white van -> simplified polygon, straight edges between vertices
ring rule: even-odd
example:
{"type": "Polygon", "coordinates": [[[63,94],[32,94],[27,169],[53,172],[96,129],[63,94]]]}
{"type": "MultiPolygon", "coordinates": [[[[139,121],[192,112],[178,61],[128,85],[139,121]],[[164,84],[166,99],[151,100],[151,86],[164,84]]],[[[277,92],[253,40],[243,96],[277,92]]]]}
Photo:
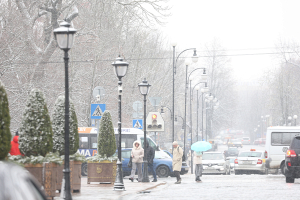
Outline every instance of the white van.
{"type": "Polygon", "coordinates": [[[266,141],[265,148],[267,156],[266,163],[266,167],[269,169],[279,169],[283,172],[285,158],[285,154],[290,145],[292,138],[296,135],[300,134],[300,127],[294,126],[277,126],[275,127],[268,127],[267,130],[266,141]]]}
{"type": "MultiPolygon", "coordinates": [[[[77,152],[87,157],[94,156],[97,152],[97,128],[89,127],[78,127],[79,139],[79,148],[77,152]]],[[[122,133],[122,138],[121,147],[122,149],[127,148],[133,148],[133,142],[137,140],[140,140],[143,147],[144,139],[144,133],[142,130],[134,128],[123,128],[121,129],[122,133]]],[[[146,136],[149,144],[152,147],[158,152],[159,148],[157,144],[148,136],[146,136]]],[[[117,147],[118,148],[119,135],[118,134],[118,128],[114,129],[117,147]]]]}

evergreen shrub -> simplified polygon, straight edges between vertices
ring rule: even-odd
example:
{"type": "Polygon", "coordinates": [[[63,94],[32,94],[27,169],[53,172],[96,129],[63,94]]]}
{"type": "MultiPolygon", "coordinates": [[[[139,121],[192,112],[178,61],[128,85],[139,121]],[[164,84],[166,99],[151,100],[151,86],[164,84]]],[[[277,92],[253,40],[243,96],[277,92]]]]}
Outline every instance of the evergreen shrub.
{"type": "Polygon", "coordinates": [[[48,152],[52,152],[53,142],[53,135],[51,122],[46,103],[42,92],[37,89],[33,89],[30,93],[27,102],[23,116],[20,129],[19,140],[19,148],[21,152],[26,156],[39,156],[37,155],[45,156],[48,152]]]}
{"type": "Polygon", "coordinates": [[[98,131],[98,155],[99,155],[103,157],[110,157],[115,153],[116,149],[116,142],[115,138],[114,129],[111,116],[109,111],[105,111],[103,114],[103,115],[100,122],[100,127],[98,131]]]}
{"type": "MultiPolygon", "coordinates": [[[[60,155],[65,155],[65,96],[64,95],[58,97],[55,103],[54,110],[52,117],[53,137],[53,152],[59,152],[60,155]]],[[[69,112],[70,116],[69,121],[69,151],[70,155],[75,154],[77,151],[79,147],[78,123],[74,105],[70,99],[69,104],[69,112]]]]}
{"type": "Polygon", "coordinates": [[[8,154],[10,150],[11,146],[11,139],[10,124],[10,120],[9,105],[6,91],[5,90],[4,86],[0,79],[0,160],[4,160],[8,154]]]}

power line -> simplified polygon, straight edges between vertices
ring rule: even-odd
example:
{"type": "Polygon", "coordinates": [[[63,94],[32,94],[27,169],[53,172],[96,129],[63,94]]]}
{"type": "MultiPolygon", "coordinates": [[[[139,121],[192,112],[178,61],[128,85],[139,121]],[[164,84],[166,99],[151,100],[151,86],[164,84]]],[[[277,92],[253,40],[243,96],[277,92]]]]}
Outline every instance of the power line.
{"type": "MultiPolygon", "coordinates": [[[[273,55],[285,53],[290,54],[296,54],[296,52],[266,52],[264,53],[252,53],[234,54],[228,54],[210,55],[202,55],[198,57],[201,58],[216,57],[220,57],[247,56],[266,55],[273,55]]],[[[152,58],[132,58],[124,59],[128,61],[147,60],[169,60],[173,58],[171,57],[154,57],[152,58]]],[[[75,60],[71,61],[68,62],[72,63],[92,63],[95,61],[91,60],[75,60]]],[[[62,61],[52,61],[48,62],[41,62],[41,64],[60,64],[65,63],[62,61]]],[[[16,62],[17,63],[11,62],[10,62],[6,65],[17,65],[30,64],[34,65],[38,63],[23,63],[25,62],[20,63],[16,62]]],[[[97,62],[113,62],[116,60],[114,59],[106,59],[102,60],[97,60],[97,62]]],[[[189,57],[180,57],[183,58],[191,58],[189,57]]]]}

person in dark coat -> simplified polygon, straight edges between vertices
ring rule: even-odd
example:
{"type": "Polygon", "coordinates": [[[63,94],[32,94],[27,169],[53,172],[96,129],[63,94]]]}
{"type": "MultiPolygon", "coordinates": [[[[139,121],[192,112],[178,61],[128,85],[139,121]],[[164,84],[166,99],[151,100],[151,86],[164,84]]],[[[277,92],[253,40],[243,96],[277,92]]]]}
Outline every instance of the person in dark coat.
{"type": "Polygon", "coordinates": [[[12,141],[11,142],[11,148],[9,153],[12,155],[21,155],[19,148],[19,144],[18,141],[19,135],[17,130],[16,133],[12,141]]]}
{"type": "Polygon", "coordinates": [[[154,178],[152,182],[157,182],[157,178],[156,173],[154,167],[153,161],[155,157],[155,152],[154,148],[150,146],[148,142],[145,142],[146,146],[147,159],[146,157],[148,164],[148,169],[150,169],[152,171],[153,177],[154,178]]]}

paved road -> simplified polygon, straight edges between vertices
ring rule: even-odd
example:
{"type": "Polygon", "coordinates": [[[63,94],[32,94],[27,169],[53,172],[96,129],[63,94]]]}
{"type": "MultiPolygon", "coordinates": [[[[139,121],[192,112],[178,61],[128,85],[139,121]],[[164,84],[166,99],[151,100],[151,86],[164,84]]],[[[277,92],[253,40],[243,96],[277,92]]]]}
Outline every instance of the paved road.
{"type": "Polygon", "coordinates": [[[175,178],[167,178],[163,179],[168,183],[151,190],[151,193],[138,194],[125,196],[121,199],[137,200],[170,199],[170,200],[189,199],[194,199],[223,200],[232,199],[253,200],[280,199],[299,200],[300,179],[296,179],[294,184],[290,184],[285,183],[285,177],[282,175],[227,175],[205,175],[201,178],[203,183],[196,183],[194,180],[194,175],[189,174],[182,176],[182,184],[174,184],[175,178]]]}

